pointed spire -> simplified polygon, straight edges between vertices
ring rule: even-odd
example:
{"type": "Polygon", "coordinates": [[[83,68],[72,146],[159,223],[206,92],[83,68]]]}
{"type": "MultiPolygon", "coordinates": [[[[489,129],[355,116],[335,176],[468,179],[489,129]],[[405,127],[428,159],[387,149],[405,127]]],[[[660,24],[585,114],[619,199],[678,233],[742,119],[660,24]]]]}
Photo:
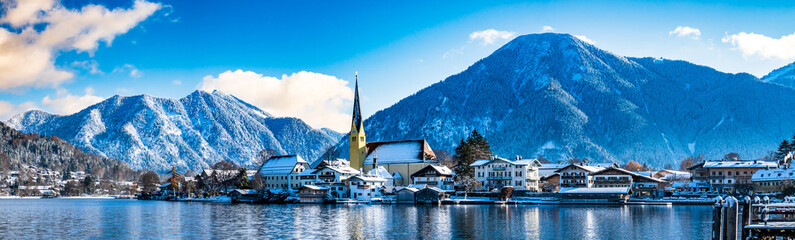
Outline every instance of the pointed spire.
{"type": "Polygon", "coordinates": [[[356,131],[359,132],[361,131],[362,123],[362,119],[360,106],[359,99],[358,78],[358,72],[356,72],[355,93],[354,104],[352,118],[353,124],[356,131]]]}

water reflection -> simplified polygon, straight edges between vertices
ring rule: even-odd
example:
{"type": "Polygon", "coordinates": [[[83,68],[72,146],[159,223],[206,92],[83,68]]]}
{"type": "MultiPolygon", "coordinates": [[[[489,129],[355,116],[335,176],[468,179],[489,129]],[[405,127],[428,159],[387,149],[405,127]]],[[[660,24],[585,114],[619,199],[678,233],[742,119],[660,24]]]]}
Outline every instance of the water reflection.
{"type": "Polygon", "coordinates": [[[431,206],[395,205],[356,205],[352,206],[322,205],[258,205],[238,204],[234,205],[122,200],[50,199],[26,200],[0,200],[0,238],[16,239],[39,238],[74,239],[96,238],[105,239],[208,239],[231,238],[306,239],[667,239],[702,239],[710,237],[711,206],[621,206],[489,205],[453,205],[431,206]]]}

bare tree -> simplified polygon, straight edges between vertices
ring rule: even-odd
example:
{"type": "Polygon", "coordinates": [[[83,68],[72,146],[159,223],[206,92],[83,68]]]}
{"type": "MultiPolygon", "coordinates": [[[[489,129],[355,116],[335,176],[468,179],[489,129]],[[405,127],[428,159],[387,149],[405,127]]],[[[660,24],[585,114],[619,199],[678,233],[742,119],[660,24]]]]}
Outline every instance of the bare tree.
{"type": "Polygon", "coordinates": [[[472,191],[481,187],[481,182],[474,178],[475,177],[464,175],[457,175],[455,180],[456,180],[457,185],[464,189],[465,195],[465,199],[468,195],[468,193],[472,191]]]}
{"type": "Polygon", "coordinates": [[[737,161],[741,160],[740,155],[738,153],[734,152],[731,152],[727,154],[723,157],[723,160],[730,161],[737,161]]]}

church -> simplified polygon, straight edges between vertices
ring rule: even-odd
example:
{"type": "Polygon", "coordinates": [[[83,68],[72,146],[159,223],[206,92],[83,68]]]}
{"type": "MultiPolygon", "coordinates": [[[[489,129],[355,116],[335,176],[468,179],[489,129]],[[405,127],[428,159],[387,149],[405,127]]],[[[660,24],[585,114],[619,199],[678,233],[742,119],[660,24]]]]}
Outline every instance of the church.
{"type": "Polygon", "coordinates": [[[350,166],[355,169],[361,169],[365,172],[382,167],[392,174],[396,186],[413,184],[411,175],[429,165],[438,165],[439,163],[432,149],[425,139],[388,141],[376,142],[367,142],[361,112],[359,97],[358,80],[358,74],[356,77],[355,92],[351,128],[349,140],[350,146],[350,154],[349,158],[350,166]]]}

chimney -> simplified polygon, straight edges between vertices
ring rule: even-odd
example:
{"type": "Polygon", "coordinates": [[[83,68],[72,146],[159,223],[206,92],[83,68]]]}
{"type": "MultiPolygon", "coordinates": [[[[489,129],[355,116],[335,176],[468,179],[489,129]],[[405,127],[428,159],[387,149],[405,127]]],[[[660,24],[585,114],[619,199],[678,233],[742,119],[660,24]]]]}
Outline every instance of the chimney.
{"type": "Polygon", "coordinates": [[[377,169],[378,168],[377,157],[377,149],[374,153],[373,164],[373,169],[377,169]]]}

